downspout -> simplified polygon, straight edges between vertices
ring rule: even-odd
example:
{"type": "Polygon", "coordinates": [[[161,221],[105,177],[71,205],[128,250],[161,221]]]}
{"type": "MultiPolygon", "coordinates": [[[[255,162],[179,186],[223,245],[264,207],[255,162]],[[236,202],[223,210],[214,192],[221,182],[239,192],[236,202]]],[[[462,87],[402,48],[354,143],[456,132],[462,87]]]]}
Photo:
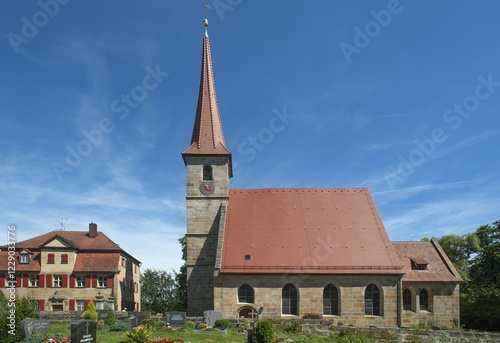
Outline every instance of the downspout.
{"type": "Polygon", "coordinates": [[[402,281],[403,275],[401,275],[398,281],[397,286],[397,325],[399,328],[402,327],[402,281]]]}

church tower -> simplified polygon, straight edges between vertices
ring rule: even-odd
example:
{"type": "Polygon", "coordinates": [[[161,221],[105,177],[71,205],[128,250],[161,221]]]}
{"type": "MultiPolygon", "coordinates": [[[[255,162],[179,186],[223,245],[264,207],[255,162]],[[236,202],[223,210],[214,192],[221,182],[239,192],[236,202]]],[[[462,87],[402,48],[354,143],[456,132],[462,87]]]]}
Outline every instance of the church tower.
{"type": "Polygon", "coordinates": [[[188,306],[187,311],[188,316],[202,316],[204,310],[214,310],[214,274],[216,270],[218,241],[222,241],[224,231],[225,215],[229,194],[229,180],[232,176],[232,161],[231,154],[226,147],[217,102],[213,74],[209,39],[207,30],[208,22],[206,18],[204,22],[205,32],[203,43],[201,74],[198,101],[193,131],[190,145],[182,154],[186,168],[187,178],[186,182],[187,192],[186,198],[187,206],[187,279],[188,306]]]}

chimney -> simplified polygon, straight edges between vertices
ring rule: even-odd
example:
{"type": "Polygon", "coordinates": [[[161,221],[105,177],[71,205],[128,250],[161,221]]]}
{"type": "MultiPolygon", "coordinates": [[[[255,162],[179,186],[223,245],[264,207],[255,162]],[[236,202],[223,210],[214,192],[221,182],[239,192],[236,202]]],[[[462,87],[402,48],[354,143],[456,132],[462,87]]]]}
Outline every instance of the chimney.
{"type": "Polygon", "coordinates": [[[89,238],[95,238],[97,235],[97,224],[92,222],[89,225],[89,238]]]}

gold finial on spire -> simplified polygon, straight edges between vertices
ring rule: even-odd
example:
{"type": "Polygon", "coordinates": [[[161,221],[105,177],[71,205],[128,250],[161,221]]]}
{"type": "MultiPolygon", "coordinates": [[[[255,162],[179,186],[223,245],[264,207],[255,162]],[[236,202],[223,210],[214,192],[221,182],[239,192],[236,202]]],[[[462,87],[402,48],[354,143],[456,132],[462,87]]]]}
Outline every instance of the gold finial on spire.
{"type": "Polygon", "coordinates": [[[203,22],[203,24],[205,28],[208,27],[208,19],[205,18],[203,22]]]}

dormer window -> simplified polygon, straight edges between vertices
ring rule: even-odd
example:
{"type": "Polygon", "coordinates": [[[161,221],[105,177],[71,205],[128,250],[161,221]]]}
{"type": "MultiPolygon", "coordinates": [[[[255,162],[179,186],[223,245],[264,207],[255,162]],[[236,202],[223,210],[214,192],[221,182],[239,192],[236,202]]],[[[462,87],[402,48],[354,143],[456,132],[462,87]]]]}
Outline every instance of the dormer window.
{"type": "Polygon", "coordinates": [[[203,181],[211,181],[213,179],[212,176],[212,167],[210,166],[204,166],[203,169],[203,181]]]}
{"type": "Polygon", "coordinates": [[[20,263],[24,264],[28,264],[29,262],[29,254],[25,253],[22,253],[20,256],[20,263]]]}
{"type": "Polygon", "coordinates": [[[412,270],[427,270],[428,262],[425,260],[421,258],[411,258],[411,264],[412,270]]]}

